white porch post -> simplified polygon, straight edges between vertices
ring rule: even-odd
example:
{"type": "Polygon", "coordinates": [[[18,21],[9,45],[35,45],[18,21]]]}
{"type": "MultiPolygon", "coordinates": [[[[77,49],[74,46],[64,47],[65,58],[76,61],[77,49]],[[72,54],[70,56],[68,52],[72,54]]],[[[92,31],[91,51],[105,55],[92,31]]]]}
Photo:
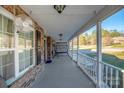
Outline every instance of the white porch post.
{"type": "Polygon", "coordinates": [[[68,48],[67,52],[69,56],[70,45],[70,41],[67,42],[68,48]]]}
{"type": "Polygon", "coordinates": [[[71,47],[70,43],[71,41],[69,39],[68,44],[68,53],[69,57],[70,55],[71,49],[70,51],[71,47]]]}
{"type": "Polygon", "coordinates": [[[101,22],[97,22],[97,87],[101,87],[101,66],[100,62],[102,61],[102,50],[101,52],[102,46],[102,39],[101,26],[101,22]]]}
{"type": "Polygon", "coordinates": [[[78,62],[78,57],[79,45],[79,34],[77,37],[77,64],[78,62]]]}
{"type": "Polygon", "coordinates": [[[72,61],[73,59],[73,38],[72,40],[72,61]]]}

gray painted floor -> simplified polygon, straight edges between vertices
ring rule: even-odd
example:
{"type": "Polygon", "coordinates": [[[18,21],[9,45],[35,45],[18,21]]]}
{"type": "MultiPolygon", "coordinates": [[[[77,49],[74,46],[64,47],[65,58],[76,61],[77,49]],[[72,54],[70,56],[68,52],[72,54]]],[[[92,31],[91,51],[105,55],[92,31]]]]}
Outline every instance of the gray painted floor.
{"type": "Polygon", "coordinates": [[[80,70],[74,62],[72,62],[72,60],[66,55],[59,56],[61,55],[59,55],[54,58],[52,63],[48,64],[45,65],[45,70],[39,74],[39,75],[36,80],[32,85],[33,88],[94,88],[95,86],[89,78],[80,70]]]}

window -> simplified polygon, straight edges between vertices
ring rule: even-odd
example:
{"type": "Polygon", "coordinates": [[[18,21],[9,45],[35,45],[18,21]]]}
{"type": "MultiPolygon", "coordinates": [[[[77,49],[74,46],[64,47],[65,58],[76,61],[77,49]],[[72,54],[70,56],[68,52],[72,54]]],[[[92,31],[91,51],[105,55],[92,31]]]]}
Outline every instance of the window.
{"type": "Polygon", "coordinates": [[[24,70],[29,67],[29,66],[33,64],[33,32],[32,31],[30,32],[24,32],[26,33],[22,32],[19,32],[19,72],[23,71],[24,70]]]}
{"type": "Polygon", "coordinates": [[[97,49],[96,51],[97,42],[96,44],[97,41],[96,36],[97,38],[96,33],[96,26],[94,26],[79,36],[79,51],[78,52],[82,54],[84,54],[93,58],[96,59],[96,53],[97,49]]]}
{"type": "Polygon", "coordinates": [[[124,20],[123,22],[124,16],[124,9],[123,9],[118,12],[109,17],[102,22],[102,61],[113,65],[118,67],[124,69],[124,20]]]}
{"type": "Polygon", "coordinates": [[[14,32],[13,21],[4,16],[0,15],[0,76],[1,76],[6,80],[8,80],[14,77],[15,74],[14,71],[15,73],[14,69],[15,71],[14,64],[14,50],[11,48],[14,48],[14,32]],[[3,49],[5,50],[2,50],[3,49]]]}

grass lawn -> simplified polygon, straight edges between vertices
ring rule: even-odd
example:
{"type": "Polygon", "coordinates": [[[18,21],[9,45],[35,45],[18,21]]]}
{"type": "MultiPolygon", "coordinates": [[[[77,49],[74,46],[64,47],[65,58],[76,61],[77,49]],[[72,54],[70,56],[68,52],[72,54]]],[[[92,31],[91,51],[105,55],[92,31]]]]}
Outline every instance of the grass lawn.
{"type": "Polygon", "coordinates": [[[113,48],[124,48],[124,44],[117,44],[115,45],[110,46],[113,48]]]}
{"type": "MultiPolygon", "coordinates": [[[[117,52],[113,53],[112,54],[110,53],[104,53],[102,54],[102,58],[103,62],[105,62],[109,64],[111,64],[117,67],[124,69],[124,52],[117,52]]],[[[86,54],[91,57],[96,57],[96,54],[94,53],[89,53],[91,54],[86,54]]]]}

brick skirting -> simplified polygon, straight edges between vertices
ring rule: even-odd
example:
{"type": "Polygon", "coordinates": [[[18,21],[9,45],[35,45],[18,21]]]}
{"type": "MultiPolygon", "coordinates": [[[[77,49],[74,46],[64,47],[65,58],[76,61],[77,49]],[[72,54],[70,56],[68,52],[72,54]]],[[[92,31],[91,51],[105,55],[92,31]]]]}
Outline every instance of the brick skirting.
{"type": "Polygon", "coordinates": [[[13,84],[9,87],[11,88],[29,88],[33,82],[36,78],[39,72],[42,71],[43,67],[44,66],[40,64],[32,68],[28,71],[18,80],[13,84]]]}

